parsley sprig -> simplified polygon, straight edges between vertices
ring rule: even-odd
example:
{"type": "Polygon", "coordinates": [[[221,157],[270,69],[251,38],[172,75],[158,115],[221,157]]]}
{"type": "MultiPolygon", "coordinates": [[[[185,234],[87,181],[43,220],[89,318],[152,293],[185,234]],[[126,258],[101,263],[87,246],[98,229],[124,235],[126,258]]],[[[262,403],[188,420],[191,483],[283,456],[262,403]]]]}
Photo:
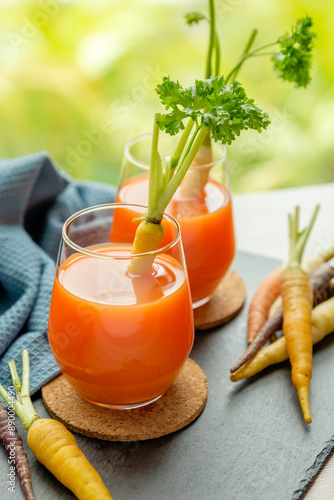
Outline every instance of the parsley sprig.
{"type": "Polygon", "coordinates": [[[243,130],[252,129],[260,132],[268,126],[270,122],[267,114],[260,109],[247,95],[240,82],[236,78],[242,66],[250,57],[270,55],[276,71],[281,78],[293,82],[298,86],[306,86],[310,80],[310,71],[314,34],[311,30],[312,20],[307,16],[299,20],[290,34],[285,34],[273,42],[261,47],[253,49],[258,30],[253,30],[242,53],[238,62],[226,77],[219,76],[220,52],[220,45],[215,24],[214,0],[209,0],[209,17],[195,11],[187,15],[187,24],[193,24],[205,20],[209,22],[210,30],[205,75],[205,80],[197,80],[193,86],[184,88],[179,82],[166,77],[156,89],[161,101],[168,112],[163,114],[159,113],[155,114],[152,140],[148,200],[148,209],[138,230],[142,227],[143,232],[138,231],[138,242],[145,233],[145,238],[160,231],[159,226],[166,208],[195,158],[201,146],[212,139],[223,144],[231,144],[243,130]],[[173,153],[162,161],[158,150],[159,134],[160,129],[171,135],[181,133],[173,153]],[[279,51],[270,50],[278,45],[279,51]]]}
{"type": "Polygon", "coordinates": [[[297,22],[296,26],[292,28],[291,34],[286,34],[277,39],[280,46],[280,52],[273,54],[272,59],[275,70],[282,79],[293,82],[298,86],[306,87],[311,80],[310,73],[313,42],[315,35],[311,30],[312,25],[312,21],[310,17],[306,16],[297,22]]]}
{"type": "Polygon", "coordinates": [[[270,122],[267,114],[255,105],[254,101],[248,97],[242,85],[236,81],[228,85],[223,77],[214,76],[204,80],[196,80],[195,85],[185,88],[181,86],[179,82],[166,77],[157,88],[157,92],[168,113],[156,115],[153,134],[150,174],[148,211],[145,218],[155,222],[161,220],[163,213],[194,159],[207,134],[211,132],[212,139],[223,144],[230,144],[240,134],[242,130],[253,129],[260,132],[268,126],[270,122]],[[173,135],[183,131],[174,152],[171,157],[167,157],[164,166],[158,153],[158,143],[159,129],[173,135]]]}
{"type": "MultiPolygon", "coordinates": [[[[239,72],[245,61],[253,57],[264,56],[270,56],[272,61],[274,70],[281,79],[292,82],[298,87],[305,87],[310,83],[311,79],[310,73],[311,67],[312,52],[314,47],[315,34],[312,30],[313,22],[311,18],[306,15],[298,20],[291,30],[291,33],[286,33],[273,42],[267,44],[252,50],[253,45],[258,32],[253,30],[242,54],[239,60],[232,70],[227,74],[226,81],[230,82],[236,79],[239,72]]],[[[213,10],[213,18],[211,11],[213,5],[213,0],[209,0],[210,18],[199,12],[192,12],[185,15],[186,20],[189,25],[197,24],[202,20],[207,20],[210,24],[210,34],[208,55],[206,68],[211,67],[209,59],[213,57],[213,53],[220,53],[218,36],[213,24],[215,22],[213,10]]],[[[219,67],[216,62],[215,68],[216,74],[220,74],[217,70],[219,67]]],[[[206,70],[206,77],[211,76],[211,72],[209,76],[206,70]]]]}
{"type": "Polygon", "coordinates": [[[223,77],[214,76],[204,80],[196,80],[195,85],[184,89],[178,82],[172,81],[169,77],[165,77],[162,84],[158,85],[157,92],[166,109],[172,109],[168,114],[161,115],[158,121],[159,127],[171,135],[174,135],[185,128],[183,122],[186,118],[190,118],[195,122],[198,129],[205,127],[211,131],[212,138],[225,144],[230,144],[242,130],[253,129],[260,131],[270,123],[267,114],[263,112],[254,104],[254,100],[248,98],[244,89],[237,80],[228,85],[223,77]]]}

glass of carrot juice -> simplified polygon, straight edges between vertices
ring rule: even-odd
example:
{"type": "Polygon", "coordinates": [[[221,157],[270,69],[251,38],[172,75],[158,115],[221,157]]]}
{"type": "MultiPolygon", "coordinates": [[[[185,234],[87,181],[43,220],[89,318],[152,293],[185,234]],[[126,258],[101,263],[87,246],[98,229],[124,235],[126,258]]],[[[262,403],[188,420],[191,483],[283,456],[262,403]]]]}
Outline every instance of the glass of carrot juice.
{"type": "MultiPolygon", "coordinates": [[[[208,302],[231,264],[235,254],[235,242],[231,195],[226,150],[224,146],[212,142],[210,153],[196,159],[197,163],[190,168],[168,207],[165,211],[179,221],[188,272],[193,305],[194,309],[208,302]]],[[[126,144],[122,164],[118,191],[116,201],[126,203],[147,204],[148,194],[149,165],[151,138],[151,134],[144,134],[133,139],[126,144]]],[[[165,157],[173,153],[178,138],[161,132],[159,143],[160,154],[163,162],[165,157]]]]}
{"type": "Polygon", "coordinates": [[[147,208],[141,206],[115,203],[87,208],[72,216],[64,223],[51,302],[48,333],[50,346],[62,373],[82,398],[97,405],[117,409],[131,409],[151,403],[164,394],[172,384],[191,351],[194,337],[193,314],[189,284],[178,222],[167,214],[162,221],[166,232],[162,247],[156,251],[143,254],[131,255],[132,244],[138,224],[133,219],[144,214],[147,208]],[[150,271],[140,275],[128,270],[131,260],[150,258],[153,262],[150,271]]]}

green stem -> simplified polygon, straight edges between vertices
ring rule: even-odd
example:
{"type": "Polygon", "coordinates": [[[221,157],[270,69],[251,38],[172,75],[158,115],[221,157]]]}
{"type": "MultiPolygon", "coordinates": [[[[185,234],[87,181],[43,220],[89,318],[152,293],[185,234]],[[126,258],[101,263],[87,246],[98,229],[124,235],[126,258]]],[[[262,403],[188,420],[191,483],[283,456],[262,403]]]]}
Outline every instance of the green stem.
{"type": "Polygon", "coordinates": [[[157,204],[157,200],[160,193],[162,181],[162,173],[161,160],[158,151],[159,131],[159,127],[157,123],[157,119],[160,113],[156,113],[154,119],[153,133],[152,138],[151,149],[150,170],[149,181],[148,204],[148,209],[146,214],[147,220],[155,219],[156,215],[155,212],[155,208],[157,204]]]}
{"type": "Polygon", "coordinates": [[[238,73],[241,67],[246,60],[252,57],[260,55],[269,55],[270,53],[257,54],[259,53],[257,52],[263,51],[262,50],[277,44],[278,42],[276,41],[262,46],[250,52],[249,51],[257,33],[257,30],[253,30],[253,31],[249,39],[242,56],[234,68],[231,70],[226,79],[226,84],[234,76],[233,80],[235,80],[238,73]]]}
{"type": "Polygon", "coordinates": [[[206,78],[210,78],[212,75],[212,57],[213,51],[215,44],[215,19],[214,0],[209,0],[210,30],[209,44],[208,49],[206,65],[206,78]]]}
{"type": "Polygon", "coordinates": [[[215,38],[215,75],[218,76],[219,76],[220,72],[220,63],[221,57],[220,44],[217,33],[216,31],[215,38]]]}
{"type": "MultiPolygon", "coordinates": [[[[29,356],[28,351],[24,350],[22,352],[22,369],[23,373],[22,378],[22,390],[18,392],[18,397],[22,402],[17,399],[12,400],[9,396],[8,392],[0,385],[0,394],[7,404],[15,406],[14,407],[15,412],[23,423],[25,429],[28,430],[34,421],[40,418],[37,414],[34,408],[30,397],[29,382],[29,356]]],[[[10,370],[12,375],[17,373],[15,362],[11,361],[11,366],[10,370]]]]}
{"type": "MultiPolygon", "coordinates": [[[[247,44],[244,50],[243,55],[244,56],[246,56],[249,52],[254,42],[258,32],[256,29],[254,29],[251,34],[247,44]]],[[[243,64],[241,64],[237,66],[237,67],[234,74],[234,80],[236,79],[239,71],[242,65],[243,64]]]]}
{"type": "Polygon", "coordinates": [[[36,419],[40,418],[36,413],[31,400],[30,395],[30,381],[29,383],[30,375],[30,370],[29,355],[27,350],[22,350],[22,383],[21,398],[23,406],[28,416],[31,420],[29,427],[36,419]]]}
{"type": "Polygon", "coordinates": [[[306,228],[299,233],[299,206],[296,207],[294,216],[291,214],[288,215],[289,225],[289,258],[288,262],[286,266],[287,269],[299,269],[304,249],[310,233],[314,224],[316,217],[320,207],[321,206],[317,205],[314,211],[310,222],[306,228]]]}
{"type": "Polygon", "coordinates": [[[190,118],[180,138],[171,160],[171,167],[172,171],[174,171],[179,161],[190,134],[192,129],[195,122],[191,119],[190,118]]]}
{"type": "Polygon", "coordinates": [[[200,127],[196,124],[196,128],[193,134],[185,152],[181,163],[179,167],[179,169],[181,168],[184,162],[187,157],[195,139],[197,134],[200,127]]]}
{"type": "Polygon", "coordinates": [[[17,396],[19,397],[20,392],[22,388],[21,381],[16,368],[14,361],[10,361],[12,362],[9,362],[9,367],[11,375],[12,380],[14,385],[17,396]]]}
{"type": "Polygon", "coordinates": [[[158,213],[163,214],[167,206],[188,170],[196,155],[208,132],[208,130],[202,125],[196,132],[196,137],[193,142],[190,150],[183,162],[174,176],[169,183],[164,191],[161,195],[158,202],[158,213]]]}

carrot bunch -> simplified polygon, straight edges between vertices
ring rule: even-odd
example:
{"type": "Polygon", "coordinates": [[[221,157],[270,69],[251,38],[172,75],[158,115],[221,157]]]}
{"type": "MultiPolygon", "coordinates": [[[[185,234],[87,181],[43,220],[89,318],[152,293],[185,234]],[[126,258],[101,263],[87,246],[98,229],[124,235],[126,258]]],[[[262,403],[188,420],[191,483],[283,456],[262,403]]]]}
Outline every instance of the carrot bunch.
{"type": "MultiPolygon", "coordinates": [[[[29,447],[38,460],[64,485],[73,492],[76,497],[81,500],[107,500],[112,498],[101,477],[78,447],[74,437],[61,422],[51,419],[41,419],[37,414],[32,403],[29,392],[29,356],[27,350],[22,351],[22,362],[23,370],[22,385],[13,360],[9,364],[11,373],[17,396],[14,403],[16,413],[21,420],[28,433],[27,440],[29,447]]],[[[0,396],[9,404],[10,398],[6,390],[0,385],[0,396]]]]}
{"type": "Polygon", "coordinates": [[[288,262],[283,269],[276,269],[262,282],[255,293],[249,309],[248,324],[248,339],[250,343],[247,349],[231,369],[231,381],[237,381],[249,377],[259,372],[268,366],[285,360],[289,358],[291,366],[292,381],[297,391],[305,422],[312,423],[309,400],[309,390],[312,373],[312,345],[334,330],[333,300],[334,292],[334,259],[327,261],[333,257],[332,247],[307,263],[308,272],[305,271],[301,262],[304,249],[320,206],[317,206],[309,224],[304,230],[299,231],[299,207],[296,207],[294,215],[289,215],[289,235],[290,245],[288,262]],[[270,308],[277,298],[281,296],[282,306],[270,316],[270,308]],[[269,339],[273,340],[273,334],[282,328],[284,336],[263,348],[269,339]]]}

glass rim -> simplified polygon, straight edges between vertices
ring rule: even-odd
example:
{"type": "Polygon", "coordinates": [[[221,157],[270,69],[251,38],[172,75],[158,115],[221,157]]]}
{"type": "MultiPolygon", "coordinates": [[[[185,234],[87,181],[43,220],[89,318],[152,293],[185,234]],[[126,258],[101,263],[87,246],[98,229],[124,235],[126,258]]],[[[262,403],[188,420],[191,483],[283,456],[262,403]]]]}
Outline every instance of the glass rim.
{"type": "MultiPolygon", "coordinates": [[[[131,139],[127,142],[125,146],[124,153],[128,160],[132,162],[136,165],[147,170],[150,168],[149,164],[138,159],[134,157],[130,151],[131,146],[140,140],[146,139],[152,136],[152,132],[148,132],[137,136],[131,139]]],[[[209,169],[218,163],[226,160],[227,156],[227,150],[225,146],[226,145],[215,143],[218,147],[222,149],[222,153],[219,158],[209,163],[201,165],[197,165],[189,167],[189,170],[204,169],[209,169]]],[[[166,136],[173,137],[163,131],[162,134],[166,136]]]]}
{"type": "Polygon", "coordinates": [[[98,211],[117,208],[138,208],[147,210],[147,206],[136,204],[112,202],[112,203],[101,204],[87,207],[73,214],[63,223],[62,230],[62,240],[71,248],[79,253],[87,256],[109,260],[131,260],[138,257],[156,256],[160,254],[164,253],[174,247],[181,239],[181,232],[179,223],[175,218],[164,212],[163,218],[174,224],[177,230],[177,234],[170,243],[161,247],[156,250],[135,254],[126,255],[114,254],[112,255],[101,253],[82,247],[71,240],[67,233],[67,231],[71,223],[83,215],[98,211]]]}

